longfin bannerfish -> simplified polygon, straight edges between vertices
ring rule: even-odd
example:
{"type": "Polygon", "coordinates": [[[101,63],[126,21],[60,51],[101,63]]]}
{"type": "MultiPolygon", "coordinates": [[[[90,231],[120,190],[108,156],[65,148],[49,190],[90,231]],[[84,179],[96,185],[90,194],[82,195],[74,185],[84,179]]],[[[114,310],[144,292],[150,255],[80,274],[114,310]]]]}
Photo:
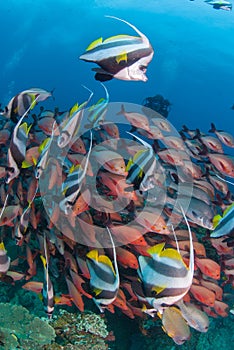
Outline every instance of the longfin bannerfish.
{"type": "Polygon", "coordinates": [[[9,118],[14,122],[18,122],[18,118],[22,116],[27,110],[30,110],[34,108],[36,104],[40,101],[43,101],[49,97],[52,96],[52,93],[42,89],[38,88],[32,88],[21,92],[12,98],[1,114],[9,118]]]}
{"type": "Polygon", "coordinates": [[[80,128],[81,122],[83,117],[84,109],[89,102],[92,96],[93,96],[93,92],[87,88],[88,87],[82,86],[90,92],[90,95],[87,101],[83,102],[79,107],[78,103],[77,103],[70,109],[69,114],[66,120],[60,125],[61,131],[59,136],[57,140],[57,143],[60,148],[63,148],[67,146],[70,142],[74,141],[74,139],[78,132],[80,128]]]}
{"type": "Polygon", "coordinates": [[[36,167],[35,174],[35,178],[38,179],[39,179],[43,172],[45,170],[48,163],[50,148],[52,144],[54,137],[55,129],[56,125],[56,121],[54,121],[52,129],[51,137],[48,138],[43,141],[39,147],[40,157],[39,155],[38,161],[36,167]]]}
{"type": "Polygon", "coordinates": [[[48,254],[47,250],[46,237],[44,233],[44,255],[46,256],[40,255],[43,264],[44,270],[44,278],[42,294],[42,299],[44,304],[44,308],[49,318],[52,318],[52,316],[54,309],[54,293],[53,286],[51,282],[49,274],[48,259],[48,254]]]}
{"type": "Polygon", "coordinates": [[[114,244],[111,233],[107,226],[107,229],[111,242],[113,249],[114,267],[109,257],[104,255],[99,255],[97,249],[90,251],[87,255],[87,263],[90,274],[90,284],[93,290],[94,294],[93,300],[99,308],[102,313],[105,307],[110,304],[114,301],[118,293],[120,281],[115,247],[114,244]]]}
{"type": "Polygon", "coordinates": [[[190,288],[192,284],[194,269],[194,258],[192,234],[190,227],[182,207],[180,207],[184,218],[188,227],[190,247],[190,256],[189,267],[186,266],[177,247],[177,250],[170,248],[164,249],[164,243],[160,243],[147,250],[152,257],[140,256],[138,257],[139,265],[138,274],[145,290],[145,297],[138,296],[139,300],[146,301],[154,308],[144,311],[147,313],[151,314],[157,311],[161,313],[163,312],[163,305],[171,305],[183,298],[190,288]]]}
{"type": "Polygon", "coordinates": [[[72,208],[73,207],[80,192],[82,182],[86,176],[89,159],[92,149],[92,133],[90,130],[90,145],[88,153],[86,157],[85,163],[83,168],[79,165],[75,167],[72,167],[72,168],[67,176],[67,178],[63,184],[62,189],[62,193],[65,197],[60,201],[59,206],[62,211],[67,215],[71,212],[72,208]]]}
{"type": "Polygon", "coordinates": [[[25,112],[21,117],[15,127],[13,133],[8,151],[8,168],[9,168],[7,177],[6,179],[6,183],[8,184],[15,178],[19,175],[20,171],[20,169],[25,158],[26,150],[26,144],[31,126],[28,127],[27,123],[26,122],[22,124],[21,124],[23,120],[24,119],[34,103],[39,99],[39,94],[33,101],[26,111],[25,112]]]}
{"type": "Polygon", "coordinates": [[[103,41],[102,38],[97,39],[89,45],[84,54],[80,56],[80,59],[85,61],[97,63],[101,68],[95,68],[92,70],[96,71],[95,79],[101,81],[111,80],[113,78],[124,80],[147,81],[146,72],[148,65],[152,59],[154,52],[148,38],[134,26],[125,20],[112,16],[105,16],[124,22],[139,34],[139,37],[135,36],[121,35],[110,37],[103,41]]]}
{"type": "Polygon", "coordinates": [[[145,150],[140,150],[134,155],[133,159],[128,162],[126,169],[128,172],[128,174],[126,182],[129,183],[136,184],[136,182],[140,183],[138,189],[146,191],[155,186],[154,177],[156,170],[157,164],[156,160],[156,156],[151,145],[139,137],[129,132],[126,132],[130,135],[140,141],[143,146],[145,146],[145,150]],[[150,178],[153,181],[149,181],[150,178]]]}
{"type": "Polygon", "coordinates": [[[7,254],[7,252],[6,250],[3,242],[0,242],[0,275],[3,274],[7,273],[8,270],[10,266],[10,259],[7,254]]]}
{"type": "Polygon", "coordinates": [[[108,91],[105,86],[101,83],[101,84],[105,90],[106,96],[105,98],[101,98],[95,105],[91,106],[88,110],[89,111],[88,120],[89,120],[91,124],[89,125],[93,128],[96,128],[100,126],[100,124],[102,124],[107,111],[107,107],[109,102],[109,96],[108,91]]]}
{"type": "Polygon", "coordinates": [[[224,211],[223,216],[219,215],[217,215],[213,218],[214,230],[211,234],[210,237],[212,238],[216,238],[232,234],[234,231],[234,203],[233,203],[224,211]]]}

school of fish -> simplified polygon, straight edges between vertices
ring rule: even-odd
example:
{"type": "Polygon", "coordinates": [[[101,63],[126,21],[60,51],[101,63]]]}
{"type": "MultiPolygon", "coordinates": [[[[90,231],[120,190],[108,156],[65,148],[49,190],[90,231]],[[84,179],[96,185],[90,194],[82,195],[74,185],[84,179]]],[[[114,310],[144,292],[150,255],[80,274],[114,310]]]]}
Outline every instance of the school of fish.
{"type": "MultiPolygon", "coordinates": [[[[95,103],[91,103],[96,94],[87,88],[87,99],[80,104],[76,103],[67,111],[61,112],[58,108],[47,110],[36,105],[52,96],[52,92],[37,88],[32,88],[18,93],[1,112],[0,129],[1,162],[0,167],[0,283],[19,284],[23,288],[40,294],[47,314],[50,319],[57,304],[76,305],[80,312],[85,311],[87,299],[92,299],[100,311],[114,313],[117,308],[130,318],[160,317],[164,331],[178,344],[182,344],[190,338],[190,326],[200,332],[206,332],[210,326],[208,317],[227,316],[229,307],[223,297],[223,289],[227,283],[234,287],[234,207],[232,189],[234,174],[234,158],[226,154],[228,147],[234,148],[234,137],[226,131],[218,130],[213,123],[208,133],[190,129],[185,125],[177,133],[170,122],[156,112],[148,114],[140,106],[132,109],[126,104],[115,104],[115,110],[110,102],[107,88],[101,83],[105,95],[95,103]],[[61,294],[58,282],[63,277],[68,293],[61,294]],[[11,257],[13,242],[17,245],[17,256],[11,257]],[[43,282],[37,278],[37,270],[43,270],[43,282]],[[219,258],[213,261],[214,251],[219,258]]],[[[147,38],[135,27],[124,21],[132,27],[141,37],[132,37],[124,35],[94,41],[80,58],[89,61],[98,63],[101,68],[96,69],[96,80],[104,81],[114,78],[125,80],[148,80],[145,76],[146,68],[153,55],[153,50],[147,38]]]]}

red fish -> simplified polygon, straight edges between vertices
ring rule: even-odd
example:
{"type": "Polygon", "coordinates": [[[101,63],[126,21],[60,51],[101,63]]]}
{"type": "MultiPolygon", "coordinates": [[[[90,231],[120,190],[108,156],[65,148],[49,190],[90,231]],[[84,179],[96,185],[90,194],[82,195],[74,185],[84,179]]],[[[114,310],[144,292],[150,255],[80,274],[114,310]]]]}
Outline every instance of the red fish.
{"type": "Polygon", "coordinates": [[[217,301],[218,300],[222,300],[223,295],[223,291],[221,287],[217,284],[214,282],[202,279],[201,278],[200,284],[201,282],[201,285],[209,289],[215,293],[217,301]]]}
{"type": "Polygon", "coordinates": [[[201,258],[196,257],[195,260],[196,265],[198,266],[202,273],[216,280],[219,280],[220,278],[220,270],[221,272],[220,265],[219,265],[214,261],[210,259],[206,258],[201,258]]]}
{"type": "Polygon", "coordinates": [[[82,312],[84,311],[84,303],[82,297],[80,293],[75,286],[71,280],[67,277],[65,277],[69,293],[72,298],[73,303],[75,304],[78,309],[82,312]]]}
{"type": "Polygon", "coordinates": [[[41,293],[41,292],[43,288],[43,282],[33,281],[32,281],[25,283],[22,287],[22,288],[27,290],[32,291],[38,294],[41,293]]]}
{"type": "Polygon", "coordinates": [[[214,306],[215,298],[215,293],[208,289],[202,286],[193,284],[190,289],[191,294],[193,295],[195,299],[204,304],[210,306],[214,306]]]}
{"type": "Polygon", "coordinates": [[[229,306],[225,303],[219,300],[215,300],[214,306],[213,307],[215,311],[219,316],[226,317],[228,316],[228,312],[227,312],[229,308],[229,306]]]}
{"type": "Polygon", "coordinates": [[[137,269],[139,267],[137,259],[135,255],[131,252],[126,249],[125,249],[121,247],[116,247],[116,253],[118,262],[124,267],[127,268],[137,269]]]}

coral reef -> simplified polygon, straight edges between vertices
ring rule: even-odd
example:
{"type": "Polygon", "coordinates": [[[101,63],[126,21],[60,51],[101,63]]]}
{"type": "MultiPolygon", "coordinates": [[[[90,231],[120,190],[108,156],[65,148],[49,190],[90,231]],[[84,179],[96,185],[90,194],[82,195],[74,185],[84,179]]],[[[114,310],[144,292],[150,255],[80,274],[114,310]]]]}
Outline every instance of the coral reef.
{"type": "Polygon", "coordinates": [[[50,325],[55,329],[56,335],[56,343],[45,347],[44,349],[72,349],[87,350],[91,349],[96,350],[104,350],[108,348],[106,341],[109,335],[106,324],[103,318],[98,315],[91,312],[86,312],[82,314],[78,314],[70,313],[64,310],[60,310],[58,316],[55,316],[50,325]]]}
{"type": "Polygon", "coordinates": [[[13,350],[18,348],[26,350],[35,349],[43,349],[43,345],[50,344],[55,338],[55,332],[53,328],[46,322],[35,316],[31,315],[27,309],[21,306],[15,305],[10,304],[0,303],[0,349],[9,350],[13,350]]]}

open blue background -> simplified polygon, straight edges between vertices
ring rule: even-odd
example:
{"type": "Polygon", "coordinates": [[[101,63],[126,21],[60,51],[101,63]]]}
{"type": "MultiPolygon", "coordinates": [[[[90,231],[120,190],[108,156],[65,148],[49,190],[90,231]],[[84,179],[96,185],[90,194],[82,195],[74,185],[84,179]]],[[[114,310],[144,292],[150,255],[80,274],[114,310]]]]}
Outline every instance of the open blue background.
{"type": "Polygon", "coordinates": [[[212,120],[218,128],[234,132],[233,120],[234,112],[231,107],[234,102],[234,12],[216,10],[202,0],[149,0],[145,1],[133,0],[86,0],[40,0],[36,1],[26,0],[9,0],[0,2],[1,19],[0,23],[1,43],[0,66],[0,101],[4,106],[16,93],[31,87],[38,87],[50,90],[55,88],[55,101],[46,101],[48,105],[57,105],[62,109],[68,109],[77,101],[81,103],[87,96],[87,91],[80,86],[84,84],[96,93],[93,103],[103,95],[103,90],[99,83],[94,80],[94,74],[91,70],[95,65],[78,60],[79,55],[83,53],[90,42],[101,36],[105,38],[118,34],[135,34],[132,30],[123,23],[104,17],[104,15],[113,15],[127,20],[139,28],[149,39],[155,51],[155,55],[148,69],[147,75],[149,79],[147,83],[139,82],[127,82],[115,80],[106,83],[110,96],[110,102],[125,101],[140,104],[145,97],[161,94],[172,102],[172,110],[169,116],[170,121],[178,128],[184,123],[193,128],[199,127],[203,131],[208,131],[212,120]]]}

